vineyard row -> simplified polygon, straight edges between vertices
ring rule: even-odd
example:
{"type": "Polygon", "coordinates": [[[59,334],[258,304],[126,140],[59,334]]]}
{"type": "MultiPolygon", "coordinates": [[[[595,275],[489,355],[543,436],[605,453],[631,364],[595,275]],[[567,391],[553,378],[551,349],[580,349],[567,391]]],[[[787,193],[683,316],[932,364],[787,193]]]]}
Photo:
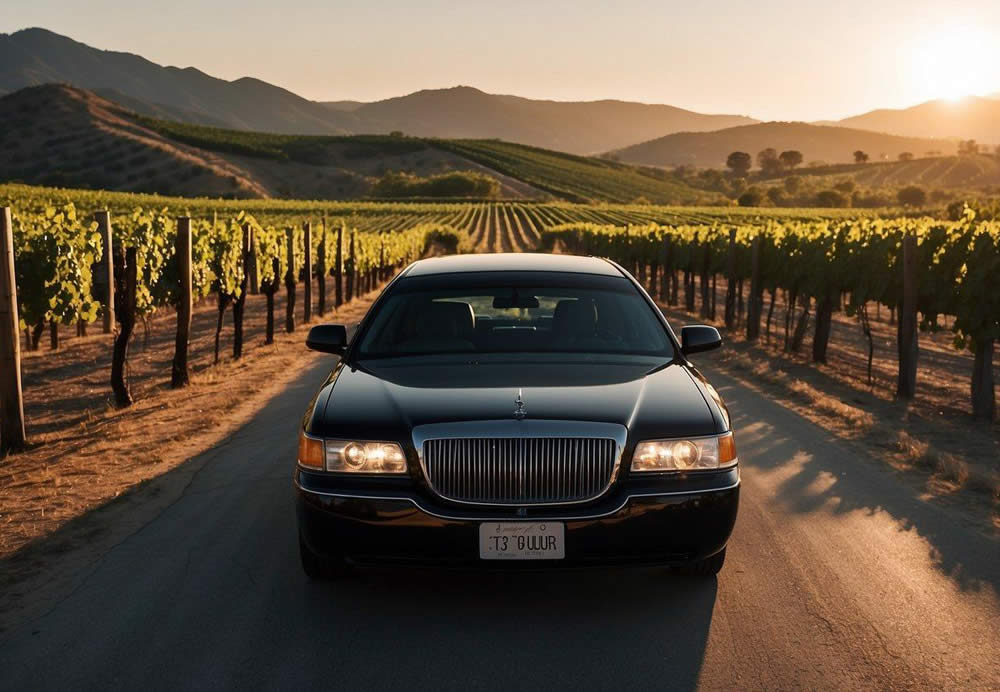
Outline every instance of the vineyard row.
{"type": "Polygon", "coordinates": [[[696,295],[701,294],[701,316],[714,316],[714,288],[718,275],[726,277],[725,324],[732,330],[748,283],[746,333],[749,342],[759,339],[766,293],[770,294],[765,327],[769,331],[777,291],[785,291],[787,305],[801,307],[795,326],[785,324],[786,345],[795,352],[802,346],[811,310],[815,310],[812,359],[825,364],[833,312],[842,309],[859,320],[868,342],[868,368],[870,381],[873,346],[868,304],[883,304],[897,313],[898,378],[897,395],[906,399],[915,396],[918,330],[939,330],[939,316],[951,316],[956,347],[972,350],[971,401],[975,418],[992,422],[996,411],[992,361],[995,342],[1000,341],[1000,223],[977,221],[971,211],[960,221],[855,219],[842,221],[747,225],[724,228],[700,226],[628,226],[568,224],[546,228],[541,234],[541,249],[610,257],[630,270],[657,297],[669,305],[679,305],[682,284],[684,308],[694,312],[696,295]]]}

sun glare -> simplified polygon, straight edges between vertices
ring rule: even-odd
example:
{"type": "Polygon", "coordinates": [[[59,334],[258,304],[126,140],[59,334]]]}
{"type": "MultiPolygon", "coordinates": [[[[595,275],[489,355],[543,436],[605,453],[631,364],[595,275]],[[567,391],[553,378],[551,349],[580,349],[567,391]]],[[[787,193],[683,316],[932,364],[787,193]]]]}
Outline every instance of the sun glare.
{"type": "Polygon", "coordinates": [[[1000,76],[997,71],[997,52],[996,44],[985,29],[972,26],[942,27],[918,41],[912,58],[910,79],[915,100],[940,99],[956,102],[969,95],[982,94],[996,90],[1000,76]]]}

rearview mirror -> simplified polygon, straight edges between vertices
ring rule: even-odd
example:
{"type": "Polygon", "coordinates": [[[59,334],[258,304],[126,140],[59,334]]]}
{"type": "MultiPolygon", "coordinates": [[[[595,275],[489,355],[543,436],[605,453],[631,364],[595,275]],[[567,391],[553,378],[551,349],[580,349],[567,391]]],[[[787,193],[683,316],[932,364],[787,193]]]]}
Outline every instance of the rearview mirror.
{"type": "Polygon", "coordinates": [[[319,352],[342,355],[348,346],[347,331],[345,325],[321,324],[311,328],[306,339],[307,348],[319,352]]]}
{"type": "Polygon", "coordinates": [[[720,333],[716,328],[704,325],[683,326],[681,330],[682,352],[686,355],[715,349],[721,346],[722,340],[720,333]]]}

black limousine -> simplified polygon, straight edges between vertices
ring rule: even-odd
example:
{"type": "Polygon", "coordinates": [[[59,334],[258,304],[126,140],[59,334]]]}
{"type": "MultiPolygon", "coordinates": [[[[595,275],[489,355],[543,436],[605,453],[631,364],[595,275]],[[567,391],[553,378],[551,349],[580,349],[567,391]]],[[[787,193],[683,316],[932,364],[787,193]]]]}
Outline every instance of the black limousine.
{"type": "Polygon", "coordinates": [[[619,564],[669,565],[691,575],[714,575],[721,569],[737,513],[740,475],[728,410],[717,392],[688,360],[688,355],[720,346],[719,331],[707,326],[683,327],[679,339],[642,287],[616,263],[592,257],[514,253],[452,256],[417,261],[401,272],[379,296],[351,339],[343,325],[318,325],[309,331],[307,347],[342,356],[302,418],[295,475],[301,563],[309,577],[336,576],[359,564],[549,567],[619,564]]]}

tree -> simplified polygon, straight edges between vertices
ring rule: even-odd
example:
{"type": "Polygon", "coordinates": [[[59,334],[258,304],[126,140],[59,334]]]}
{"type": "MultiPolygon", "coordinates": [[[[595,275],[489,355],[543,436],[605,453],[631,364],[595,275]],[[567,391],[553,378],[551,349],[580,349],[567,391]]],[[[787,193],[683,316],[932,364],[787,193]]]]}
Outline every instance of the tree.
{"type": "Polygon", "coordinates": [[[749,189],[738,198],[738,204],[742,207],[759,207],[763,200],[763,197],[760,191],[755,186],[749,189]]]}
{"type": "Polygon", "coordinates": [[[767,191],[767,198],[776,206],[783,206],[785,202],[784,190],[780,187],[770,187],[767,191]]]}
{"type": "Polygon", "coordinates": [[[745,177],[752,165],[752,159],[749,153],[738,151],[734,151],[728,157],[726,163],[727,167],[730,168],[737,177],[745,177]]]}
{"type": "Polygon", "coordinates": [[[794,150],[788,150],[782,152],[779,156],[779,160],[786,168],[791,170],[802,163],[804,159],[803,155],[800,151],[794,150]]]}
{"type": "Polygon", "coordinates": [[[901,152],[898,156],[898,160],[902,162],[906,162],[914,160],[914,154],[911,152],[901,152]]]}
{"type": "Polygon", "coordinates": [[[980,150],[980,146],[975,139],[961,140],[958,146],[958,154],[961,156],[970,156],[979,154],[980,150]]]}
{"type": "Polygon", "coordinates": [[[859,164],[866,163],[869,159],[868,154],[861,150],[856,150],[853,154],[855,162],[859,164]]]}
{"type": "Polygon", "coordinates": [[[782,164],[778,157],[777,151],[773,148],[766,148],[758,153],[757,158],[757,164],[764,175],[773,175],[781,172],[782,168],[782,164]]]}
{"type": "Polygon", "coordinates": [[[846,179],[838,182],[834,185],[834,189],[838,191],[849,195],[854,192],[856,188],[856,182],[852,179],[846,179]]]}
{"type": "Polygon", "coordinates": [[[923,188],[914,185],[905,187],[899,190],[897,194],[897,198],[900,203],[905,206],[910,206],[919,207],[924,205],[927,200],[927,193],[923,188]]]}
{"type": "Polygon", "coordinates": [[[796,176],[789,176],[784,179],[784,187],[786,192],[792,195],[797,194],[801,188],[801,179],[796,176]]]}
{"type": "Polygon", "coordinates": [[[842,208],[848,206],[849,199],[841,192],[834,190],[823,190],[817,194],[816,200],[817,206],[821,207],[836,208],[842,208]]]}

